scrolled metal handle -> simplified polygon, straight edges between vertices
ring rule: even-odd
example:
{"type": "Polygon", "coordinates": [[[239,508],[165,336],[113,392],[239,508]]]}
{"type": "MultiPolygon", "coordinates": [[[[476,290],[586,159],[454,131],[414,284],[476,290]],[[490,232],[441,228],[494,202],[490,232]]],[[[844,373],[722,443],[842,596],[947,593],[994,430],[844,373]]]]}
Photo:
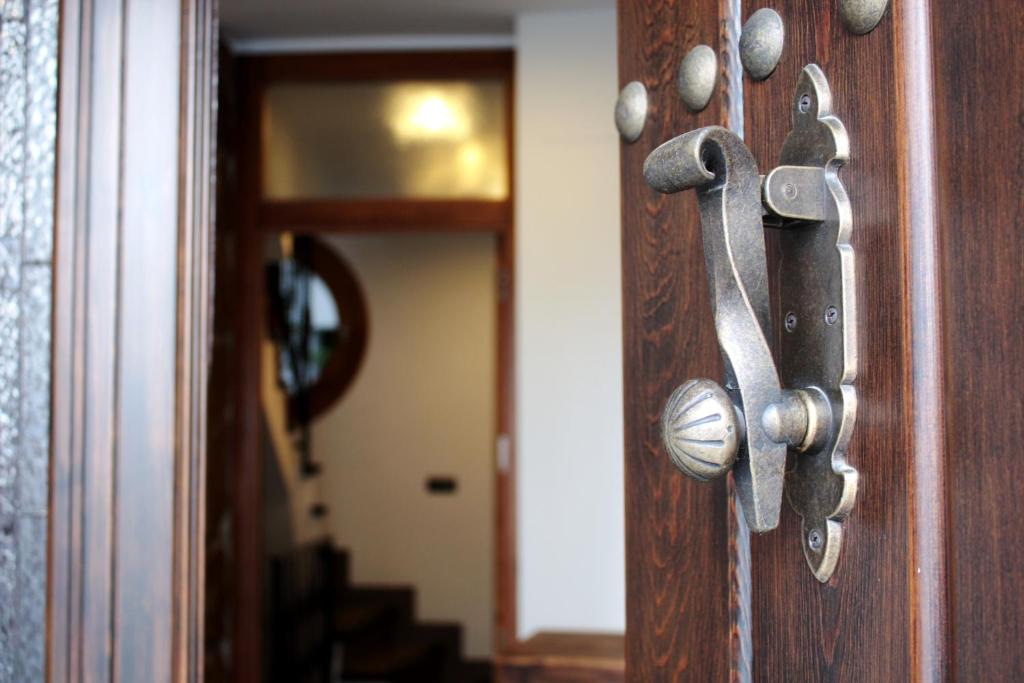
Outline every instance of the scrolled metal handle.
{"type": "MultiPolygon", "coordinates": [[[[722,463],[734,461],[733,470],[744,514],[751,529],[762,533],[778,526],[782,500],[788,437],[763,422],[764,415],[775,416],[774,425],[800,424],[800,415],[790,415],[794,406],[801,406],[785,399],[769,345],[770,321],[760,179],[755,161],[740,138],[725,128],[713,126],[682,134],[656,148],[644,162],[644,177],[651,187],[665,194],[695,189],[700,211],[706,268],[717,335],[725,369],[725,390],[708,388],[716,397],[727,396],[734,404],[744,438],[739,441],[735,457],[722,459],[722,463]]],[[[664,433],[665,444],[676,444],[674,459],[677,465],[688,460],[674,432],[664,433]]],[[[663,430],[677,430],[685,425],[685,418],[674,411],[663,418],[663,430]]],[[[696,470],[703,473],[698,479],[710,478],[711,468],[680,466],[681,470],[693,477],[696,470]]],[[[729,468],[724,466],[715,473],[720,476],[729,468]]]]}
{"type": "Polygon", "coordinates": [[[673,463],[686,474],[703,482],[733,471],[743,513],[751,530],[762,533],[778,526],[784,492],[802,521],[804,554],[817,579],[827,581],[835,568],[842,536],[842,521],[851,511],[857,491],[857,473],[844,458],[856,412],[856,310],[850,204],[837,173],[849,156],[849,140],[842,122],[832,114],[832,95],[822,71],[813,63],[802,70],[791,108],[793,127],[782,148],[779,165],[762,179],[752,155],[737,134],[713,125],[680,135],[656,148],[644,162],[644,177],[650,186],[661,193],[695,190],[700,211],[703,247],[717,338],[724,366],[724,389],[711,380],[688,380],[671,395],[661,420],[663,442],[673,463]],[[764,228],[779,228],[780,276],[774,302],[785,312],[785,329],[778,338],[772,338],[764,228]],[[787,455],[790,450],[800,453],[787,472],[787,455]],[[778,342],[778,365],[768,339],[778,342]]]}

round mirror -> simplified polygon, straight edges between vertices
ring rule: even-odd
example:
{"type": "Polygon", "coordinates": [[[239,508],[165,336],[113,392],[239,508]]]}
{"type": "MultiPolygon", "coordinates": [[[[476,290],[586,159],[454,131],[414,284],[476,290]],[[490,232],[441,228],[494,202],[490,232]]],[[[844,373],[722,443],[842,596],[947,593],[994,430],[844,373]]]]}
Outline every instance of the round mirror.
{"type": "Polygon", "coordinates": [[[278,380],[289,397],[290,419],[300,424],[307,424],[342,396],[352,383],[365,353],[368,326],[365,300],[352,269],[337,253],[313,238],[296,236],[291,242],[291,252],[270,265],[268,272],[268,291],[271,304],[270,320],[271,332],[278,348],[278,380]]]}

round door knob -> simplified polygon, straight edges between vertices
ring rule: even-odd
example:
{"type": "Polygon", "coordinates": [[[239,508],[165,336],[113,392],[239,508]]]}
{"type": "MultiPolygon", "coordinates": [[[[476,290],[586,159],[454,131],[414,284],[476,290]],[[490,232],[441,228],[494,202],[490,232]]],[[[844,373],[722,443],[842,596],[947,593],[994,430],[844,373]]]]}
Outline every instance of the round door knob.
{"type": "Polygon", "coordinates": [[[694,379],[686,382],[675,390],[666,404],[661,421],[662,437],[673,463],[686,474],[700,481],[705,481],[722,476],[732,467],[738,453],[740,428],[735,407],[727,393],[715,382],[705,379],[694,379]]]}

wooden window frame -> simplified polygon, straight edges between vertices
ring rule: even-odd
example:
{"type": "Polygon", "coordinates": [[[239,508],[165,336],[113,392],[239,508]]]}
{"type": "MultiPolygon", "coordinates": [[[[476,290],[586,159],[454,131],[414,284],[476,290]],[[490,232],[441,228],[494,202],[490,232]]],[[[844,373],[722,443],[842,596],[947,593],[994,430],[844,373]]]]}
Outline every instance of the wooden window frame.
{"type": "Polygon", "coordinates": [[[248,123],[250,144],[254,144],[257,176],[253,179],[257,202],[257,221],[261,229],[335,233],[379,231],[465,231],[504,234],[512,231],[514,131],[514,53],[510,50],[410,52],[383,52],[253,56],[241,59],[245,70],[251,70],[250,80],[258,108],[248,123]],[[262,170],[263,150],[262,109],[267,88],[276,83],[318,83],[474,79],[501,80],[508,96],[506,103],[506,138],[508,145],[509,196],[501,200],[441,199],[266,199],[262,170]]]}
{"type": "Polygon", "coordinates": [[[239,572],[235,586],[234,653],[237,680],[258,680],[261,660],[261,580],[262,542],[259,526],[261,466],[258,437],[260,356],[258,344],[243,341],[259,339],[263,316],[262,236],[286,229],[299,234],[414,233],[458,232],[496,235],[498,244],[497,435],[505,451],[495,469],[495,657],[516,643],[516,536],[514,430],[514,148],[514,52],[510,50],[393,52],[239,56],[237,63],[240,110],[253,113],[240,122],[238,158],[240,198],[237,217],[241,234],[258,238],[241,240],[238,286],[247,294],[240,309],[238,339],[243,340],[238,359],[238,460],[234,495],[236,520],[235,555],[239,572]],[[265,200],[262,184],[262,108],[267,87],[280,82],[316,83],[395,80],[438,80],[492,78],[504,82],[505,94],[509,195],[502,200],[349,199],[265,200]]]}

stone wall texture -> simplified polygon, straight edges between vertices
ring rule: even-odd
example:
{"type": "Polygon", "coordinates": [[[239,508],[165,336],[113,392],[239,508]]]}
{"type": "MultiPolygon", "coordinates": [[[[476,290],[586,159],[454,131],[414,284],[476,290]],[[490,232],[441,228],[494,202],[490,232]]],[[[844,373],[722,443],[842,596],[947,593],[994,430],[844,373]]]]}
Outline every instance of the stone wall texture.
{"type": "Polygon", "coordinates": [[[47,522],[50,417],[51,307],[52,256],[57,70],[58,0],[0,0],[0,683],[44,680],[47,522]]]}

